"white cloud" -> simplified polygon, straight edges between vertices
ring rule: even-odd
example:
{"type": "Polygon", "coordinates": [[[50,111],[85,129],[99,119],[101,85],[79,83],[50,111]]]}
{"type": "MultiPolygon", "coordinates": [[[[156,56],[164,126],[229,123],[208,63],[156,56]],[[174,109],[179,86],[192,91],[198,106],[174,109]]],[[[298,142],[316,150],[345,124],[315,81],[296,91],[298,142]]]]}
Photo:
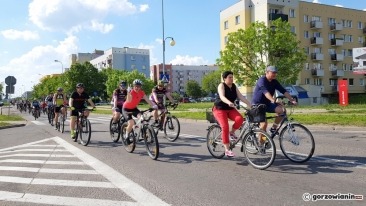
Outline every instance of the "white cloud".
{"type": "Polygon", "coordinates": [[[62,62],[64,68],[69,67],[69,56],[64,54],[69,54],[77,52],[77,45],[78,39],[74,36],[70,36],[61,41],[55,46],[51,45],[47,45],[37,46],[21,56],[13,59],[6,65],[0,67],[1,74],[6,74],[10,76],[14,76],[17,80],[16,89],[16,94],[20,96],[20,91],[17,89],[27,90],[31,90],[32,85],[38,83],[40,78],[44,75],[58,73],[62,73],[61,65],[53,61],[56,59],[62,62]],[[24,84],[24,89],[20,87],[24,84]]]}
{"type": "Polygon", "coordinates": [[[203,59],[202,57],[196,56],[192,57],[188,55],[184,56],[178,55],[174,59],[169,62],[170,63],[174,65],[182,64],[187,65],[207,65],[208,63],[208,61],[203,59]]]}
{"type": "Polygon", "coordinates": [[[27,30],[22,31],[11,29],[7,30],[5,30],[1,31],[1,33],[5,38],[13,40],[22,39],[27,41],[28,40],[32,40],[39,39],[39,36],[37,32],[34,32],[27,30]]]}
{"type": "Polygon", "coordinates": [[[38,0],[33,0],[29,5],[29,20],[40,28],[46,30],[59,30],[77,32],[83,29],[90,29],[99,31],[103,33],[107,33],[113,29],[113,25],[104,23],[103,20],[109,15],[113,14],[121,16],[134,14],[138,12],[144,12],[149,8],[148,5],[141,5],[138,11],[136,6],[127,0],[54,0],[50,1],[38,0]],[[98,24],[93,24],[93,22],[98,22],[98,24]]]}
{"type": "Polygon", "coordinates": [[[313,0],[312,4],[313,3],[322,3],[318,0],[313,0]]]}
{"type": "Polygon", "coordinates": [[[336,4],[335,7],[345,7],[342,5],[336,4]]]}

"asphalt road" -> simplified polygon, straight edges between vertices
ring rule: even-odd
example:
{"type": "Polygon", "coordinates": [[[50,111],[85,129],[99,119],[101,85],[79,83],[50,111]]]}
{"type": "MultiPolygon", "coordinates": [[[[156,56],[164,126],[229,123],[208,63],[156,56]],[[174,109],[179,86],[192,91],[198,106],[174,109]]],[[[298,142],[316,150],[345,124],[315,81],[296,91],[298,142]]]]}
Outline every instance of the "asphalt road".
{"type": "Polygon", "coordinates": [[[68,126],[64,134],[54,130],[47,122],[44,116],[34,122],[28,114],[24,116],[28,121],[26,126],[0,130],[0,205],[89,205],[208,205],[212,206],[231,205],[365,205],[366,161],[365,155],[366,131],[362,128],[309,127],[315,137],[316,145],[314,157],[306,163],[296,164],[286,159],[279,150],[272,166],[266,170],[257,170],[247,163],[238,148],[233,149],[237,156],[233,158],[214,159],[208,152],[205,138],[208,122],[181,120],[181,136],[176,142],[169,142],[160,135],[160,154],[157,162],[148,157],[142,144],[138,145],[134,153],[127,153],[120,143],[112,143],[108,133],[109,116],[92,114],[90,118],[93,130],[91,143],[86,147],[71,141],[68,126]],[[304,201],[309,195],[320,194],[347,194],[362,195],[364,200],[332,200],[304,201]]]}

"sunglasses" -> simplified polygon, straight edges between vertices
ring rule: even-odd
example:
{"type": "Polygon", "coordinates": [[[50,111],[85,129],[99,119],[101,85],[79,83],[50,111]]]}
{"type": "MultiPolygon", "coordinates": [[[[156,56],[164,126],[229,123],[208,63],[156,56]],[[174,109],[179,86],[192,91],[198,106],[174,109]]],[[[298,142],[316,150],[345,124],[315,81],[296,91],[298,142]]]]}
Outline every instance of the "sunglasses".
{"type": "Polygon", "coordinates": [[[126,87],[128,85],[122,84],[120,84],[120,87],[126,87]]]}

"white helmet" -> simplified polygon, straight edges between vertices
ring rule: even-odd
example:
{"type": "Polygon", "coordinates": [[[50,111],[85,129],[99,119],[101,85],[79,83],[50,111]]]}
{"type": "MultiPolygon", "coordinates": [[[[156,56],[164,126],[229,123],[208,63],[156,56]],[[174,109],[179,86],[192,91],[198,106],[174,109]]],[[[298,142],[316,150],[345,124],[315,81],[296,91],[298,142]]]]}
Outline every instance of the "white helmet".
{"type": "Polygon", "coordinates": [[[136,79],[133,81],[133,85],[142,85],[142,81],[138,79],[136,79]]]}

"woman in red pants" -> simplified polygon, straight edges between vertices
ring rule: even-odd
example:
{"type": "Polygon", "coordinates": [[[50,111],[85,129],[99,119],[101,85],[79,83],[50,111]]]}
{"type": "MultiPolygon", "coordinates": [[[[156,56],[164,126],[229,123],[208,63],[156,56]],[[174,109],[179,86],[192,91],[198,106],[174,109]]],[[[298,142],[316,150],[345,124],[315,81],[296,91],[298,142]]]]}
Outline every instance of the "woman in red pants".
{"type": "Polygon", "coordinates": [[[229,157],[233,157],[234,153],[229,149],[229,126],[228,119],[229,119],[235,122],[232,127],[230,133],[230,138],[237,138],[235,135],[235,131],[240,128],[243,122],[243,118],[241,114],[236,110],[234,103],[235,99],[239,99],[243,102],[249,107],[251,107],[251,103],[242,95],[236,86],[233,82],[233,72],[229,71],[226,71],[222,73],[223,82],[218,85],[218,90],[219,98],[216,99],[213,109],[213,113],[217,121],[222,129],[222,139],[225,149],[225,155],[229,157]]]}

